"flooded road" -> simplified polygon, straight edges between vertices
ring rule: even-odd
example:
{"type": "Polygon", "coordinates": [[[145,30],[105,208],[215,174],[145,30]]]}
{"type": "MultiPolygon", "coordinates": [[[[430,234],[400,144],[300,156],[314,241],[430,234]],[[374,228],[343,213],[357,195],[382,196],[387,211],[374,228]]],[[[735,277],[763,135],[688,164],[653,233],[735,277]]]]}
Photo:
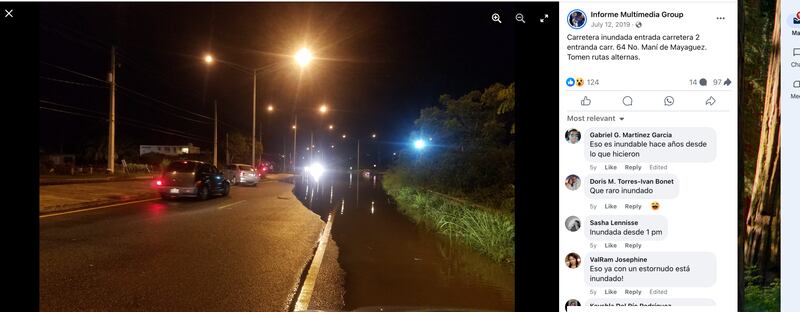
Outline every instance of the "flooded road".
{"type": "Polygon", "coordinates": [[[470,249],[415,223],[397,211],[394,204],[382,189],[380,176],[359,176],[355,174],[341,173],[326,176],[318,183],[300,177],[296,177],[294,192],[297,198],[326,221],[333,211],[332,235],[339,248],[339,264],[345,272],[345,309],[350,310],[367,306],[413,306],[486,309],[514,311],[514,270],[508,265],[498,264],[470,249]]]}

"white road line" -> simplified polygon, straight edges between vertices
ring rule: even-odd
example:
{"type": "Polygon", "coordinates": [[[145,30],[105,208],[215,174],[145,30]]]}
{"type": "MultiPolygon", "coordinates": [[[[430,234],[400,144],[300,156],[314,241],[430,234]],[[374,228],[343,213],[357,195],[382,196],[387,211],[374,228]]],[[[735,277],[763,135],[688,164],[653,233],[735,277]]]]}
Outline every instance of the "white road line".
{"type": "Polygon", "coordinates": [[[244,202],[247,200],[242,200],[240,201],[226,205],[218,207],[216,208],[219,210],[227,208],[244,202]]]}
{"type": "Polygon", "coordinates": [[[330,235],[330,231],[333,221],[333,214],[329,214],[328,221],[319,240],[319,245],[315,254],[308,272],[295,305],[294,311],[303,311],[307,310],[310,300],[312,296],[317,276],[319,272],[325,251],[330,235]]]}
{"type": "Polygon", "coordinates": [[[48,214],[44,215],[40,215],[40,219],[50,217],[61,215],[70,214],[88,211],[95,210],[124,205],[137,203],[151,201],[156,200],[161,198],[154,198],[148,199],[143,200],[126,202],[91,208],[82,209],[69,211],[65,212],[48,214]]]}

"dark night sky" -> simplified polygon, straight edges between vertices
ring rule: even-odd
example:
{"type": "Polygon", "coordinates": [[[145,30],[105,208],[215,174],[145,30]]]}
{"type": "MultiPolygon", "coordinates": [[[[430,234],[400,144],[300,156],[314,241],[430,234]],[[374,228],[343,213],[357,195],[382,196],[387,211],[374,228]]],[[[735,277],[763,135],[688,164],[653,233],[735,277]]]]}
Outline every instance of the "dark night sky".
{"type": "MultiPolygon", "coordinates": [[[[514,40],[513,6],[508,4],[453,3],[447,4],[303,4],[299,3],[191,4],[50,4],[40,6],[40,60],[105,80],[110,62],[110,45],[117,45],[119,53],[118,83],[123,87],[180,108],[176,110],[124,90],[117,92],[118,118],[128,118],[129,122],[118,125],[118,142],[133,144],[182,144],[192,142],[206,150],[211,149],[212,124],[210,120],[187,112],[213,117],[213,99],[218,100],[224,124],[220,135],[231,128],[250,135],[252,102],[252,77],[218,62],[209,68],[200,61],[204,51],[211,51],[216,58],[253,68],[272,64],[271,68],[259,74],[258,93],[259,120],[267,122],[264,138],[268,152],[281,152],[284,135],[288,151],[292,148],[289,128],[292,106],[296,105],[301,116],[297,147],[307,145],[307,127],[323,128],[319,114],[310,110],[325,102],[334,110],[324,119],[324,124],[335,123],[337,137],[342,133],[364,136],[375,130],[384,143],[405,142],[421,108],[437,104],[440,94],[462,95],[472,89],[482,89],[494,82],[509,83],[514,80],[514,40]],[[301,74],[291,55],[305,44],[318,58],[301,74]],[[198,138],[193,139],[152,131],[152,124],[198,138]],[[492,23],[488,16],[496,11],[507,15],[503,24],[492,23]],[[269,102],[279,110],[268,117],[265,108],[269,102]]],[[[55,103],[39,105],[98,116],[108,112],[108,89],[53,81],[57,79],[91,85],[104,84],[40,63],[40,99],[55,103]]],[[[107,123],[101,119],[69,115],[40,109],[40,146],[47,152],[77,152],[85,141],[107,135],[107,123]]]]}

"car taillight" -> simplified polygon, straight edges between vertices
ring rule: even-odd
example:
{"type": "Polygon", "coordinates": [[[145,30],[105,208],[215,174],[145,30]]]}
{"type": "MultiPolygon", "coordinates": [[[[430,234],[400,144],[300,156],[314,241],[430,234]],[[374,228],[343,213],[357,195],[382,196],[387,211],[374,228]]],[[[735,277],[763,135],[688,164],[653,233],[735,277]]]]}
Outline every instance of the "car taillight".
{"type": "Polygon", "coordinates": [[[162,186],[163,183],[161,179],[157,179],[159,180],[156,180],[156,185],[158,186],[162,186]]]}

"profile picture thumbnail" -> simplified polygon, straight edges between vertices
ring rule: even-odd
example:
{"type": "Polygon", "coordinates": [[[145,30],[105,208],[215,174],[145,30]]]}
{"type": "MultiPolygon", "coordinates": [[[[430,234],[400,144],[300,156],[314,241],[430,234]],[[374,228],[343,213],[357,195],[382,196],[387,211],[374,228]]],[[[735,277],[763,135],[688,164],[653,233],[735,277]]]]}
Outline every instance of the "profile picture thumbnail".
{"type": "Polygon", "coordinates": [[[565,258],[565,264],[570,268],[574,269],[579,267],[581,260],[580,256],[576,253],[572,252],[574,253],[569,253],[565,258]]]}
{"type": "Polygon", "coordinates": [[[587,21],[587,19],[586,15],[582,10],[576,9],[571,11],[568,15],[568,24],[574,29],[580,29],[584,27],[587,21]]]}
{"type": "Polygon", "coordinates": [[[571,129],[565,132],[565,138],[570,144],[575,144],[579,142],[581,138],[581,132],[576,129],[571,129]]]}
{"type": "Polygon", "coordinates": [[[579,177],[576,175],[572,174],[567,177],[565,181],[565,186],[570,190],[577,190],[579,187],[581,182],[579,177]]]}
{"type": "Polygon", "coordinates": [[[580,229],[581,225],[579,218],[575,216],[571,216],[566,219],[565,224],[566,227],[569,231],[574,232],[580,229]]]}
{"type": "Polygon", "coordinates": [[[571,299],[567,301],[565,305],[565,311],[569,311],[568,308],[568,307],[573,306],[581,306],[580,302],[578,300],[574,299],[571,299]]]}

